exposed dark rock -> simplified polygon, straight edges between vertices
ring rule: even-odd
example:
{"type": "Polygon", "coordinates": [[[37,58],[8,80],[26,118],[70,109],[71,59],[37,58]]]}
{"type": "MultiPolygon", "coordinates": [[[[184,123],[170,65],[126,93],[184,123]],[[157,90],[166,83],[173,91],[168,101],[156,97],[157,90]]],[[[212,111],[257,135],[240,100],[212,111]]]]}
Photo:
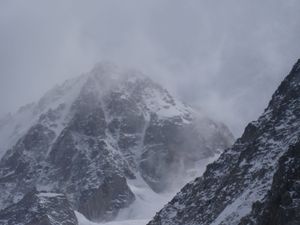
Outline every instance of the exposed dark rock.
{"type": "Polygon", "coordinates": [[[272,97],[268,107],[258,120],[249,124],[241,138],[237,140],[232,147],[224,151],[218,160],[208,166],[203,176],[188,184],[159,212],[155,216],[149,225],[193,225],[197,224],[206,225],[244,225],[249,224],[268,225],[299,224],[299,148],[300,126],[300,73],[299,68],[300,62],[299,60],[291,72],[284,80],[272,97]]]}
{"type": "Polygon", "coordinates": [[[50,193],[32,191],[24,196],[24,198],[17,203],[12,205],[5,209],[0,212],[0,224],[3,225],[68,225],[78,225],[78,222],[74,212],[71,207],[66,197],[62,194],[50,193]]]}
{"type": "Polygon", "coordinates": [[[115,176],[111,178],[106,178],[103,183],[100,187],[94,190],[89,190],[82,193],[80,200],[80,204],[79,211],[83,214],[89,219],[95,221],[111,220],[116,216],[119,209],[129,206],[135,199],[134,195],[128,186],[125,178],[123,177],[115,176]]]}
{"type": "Polygon", "coordinates": [[[288,151],[280,158],[278,168],[274,176],[273,180],[272,187],[265,199],[261,202],[257,202],[253,204],[251,214],[242,219],[239,225],[296,225],[300,224],[300,141],[298,143],[290,147],[288,151]]]}

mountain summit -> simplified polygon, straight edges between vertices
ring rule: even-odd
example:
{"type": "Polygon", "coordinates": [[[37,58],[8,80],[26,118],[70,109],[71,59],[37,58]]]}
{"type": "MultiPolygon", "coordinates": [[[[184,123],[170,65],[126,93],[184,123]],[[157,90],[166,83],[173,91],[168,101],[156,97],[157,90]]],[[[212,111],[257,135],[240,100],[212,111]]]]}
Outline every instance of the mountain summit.
{"type": "Polygon", "coordinates": [[[207,225],[293,225],[300,224],[300,139],[300,59],[295,65],[290,73],[284,80],[274,94],[268,106],[261,117],[247,126],[242,137],[238,139],[232,147],[224,151],[218,160],[208,166],[203,176],[188,184],[156,215],[149,225],[192,225],[196,224],[207,225]]]}
{"type": "Polygon", "coordinates": [[[132,70],[123,70],[114,65],[106,63],[100,63],[90,72],[79,77],[69,80],[49,91],[39,102],[28,105],[22,108],[15,114],[1,121],[0,128],[0,149],[3,156],[0,162],[0,204],[3,208],[13,204],[14,211],[17,212],[19,202],[23,204],[30,201],[20,200],[29,193],[49,193],[63,194],[69,202],[72,209],[80,212],[93,221],[111,220],[116,217],[120,209],[127,207],[137,200],[139,196],[135,194],[136,189],[127,182],[141,180],[154,191],[158,193],[163,192],[175,187],[187,177],[195,176],[195,168],[206,163],[208,158],[216,156],[223,149],[230,146],[233,139],[231,134],[224,124],[215,122],[174,98],[162,87],[139,72],[132,70]]]}

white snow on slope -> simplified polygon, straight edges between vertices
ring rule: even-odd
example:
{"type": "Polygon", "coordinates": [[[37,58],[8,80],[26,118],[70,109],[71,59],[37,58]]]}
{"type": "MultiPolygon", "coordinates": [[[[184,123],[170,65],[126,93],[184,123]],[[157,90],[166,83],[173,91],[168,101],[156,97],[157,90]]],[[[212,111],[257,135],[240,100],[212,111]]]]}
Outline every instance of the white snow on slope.
{"type": "Polygon", "coordinates": [[[80,213],[79,212],[75,212],[76,215],[79,223],[79,225],[144,225],[150,220],[132,220],[118,221],[110,222],[103,224],[99,223],[95,223],[88,220],[80,213]]]}
{"type": "Polygon", "coordinates": [[[37,123],[41,115],[45,114],[50,111],[58,110],[60,106],[64,105],[64,107],[59,113],[59,119],[53,124],[47,124],[51,130],[53,130],[57,136],[58,136],[62,129],[66,119],[69,115],[69,111],[72,103],[78,95],[85,80],[85,76],[80,76],[80,77],[66,81],[63,85],[57,86],[51,90],[47,92],[43,98],[37,103],[33,103],[26,105],[22,107],[14,114],[10,115],[5,118],[1,120],[0,127],[0,160],[5,153],[5,152],[15,144],[29,129],[37,123]]]}
{"type": "Polygon", "coordinates": [[[80,225],[145,225],[157,211],[164,206],[167,202],[171,200],[175,193],[172,192],[160,194],[155,193],[143,180],[140,176],[137,176],[137,179],[132,180],[128,180],[128,184],[131,189],[135,195],[136,199],[134,203],[127,208],[121,210],[118,215],[115,221],[104,223],[95,223],[88,220],[81,214],[79,212],[75,212],[77,217],[80,225]]]}
{"type": "Polygon", "coordinates": [[[43,193],[43,192],[36,195],[39,197],[46,197],[50,198],[60,196],[65,196],[63,194],[59,193],[51,193],[47,192],[43,193]]]}
{"type": "Polygon", "coordinates": [[[130,188],[136,196],[136,201],[127,208],[121,210],[118,215],[116,219],[117,221],[132,220],[139,220],[151,218],[161,207],[171,200],[175,193],[171,191],[167,193],[163,193],[159,194],[154,192],[145,182],[139,175],[136,180],[128,180],[128,184],[130,188]]]}
{"type": "MultiPolygon", "coordinates": [[[[150,111],[156,113],[159,117],[160,118],[167,118],[186,115],[192,112],[192,113],[196,113],[192,108],[185,105],[181,102],[176,99],[170,99],[167,92],[162,91],[164,90],[159,90],[149,89],[149,88],[145,90],[146,95],[144,99],[144,101],[149,109],[150,111]]],[[[182,119],[185,121],[184,117],[182,119]]]]}
{"type": "Polygon", "coordinates": [[[127,180],[129,186],[135,195],[136,199],[134,203],[127,208],[121,210],[115,220],[111,222],[103,223],[96,223],[92,222],[87,219],[80,213],[76,211],[76,215],[80,225],[143,225],[147,224],[156,213],[173,198],[178,191],[187,183],[193,180],[197,177],[202,175],[205,170],[207,164],[211,163],[220,156],[216,154],[215,156],[208,159],[204,163],[204,161],[199,162],[198,167],[194,169],[185,180],[176,187],[174,187],[168,192],[159,194],[154,192],[145,182],[140,175],[136,175],[137,178],[133,180],[127,180]]]}

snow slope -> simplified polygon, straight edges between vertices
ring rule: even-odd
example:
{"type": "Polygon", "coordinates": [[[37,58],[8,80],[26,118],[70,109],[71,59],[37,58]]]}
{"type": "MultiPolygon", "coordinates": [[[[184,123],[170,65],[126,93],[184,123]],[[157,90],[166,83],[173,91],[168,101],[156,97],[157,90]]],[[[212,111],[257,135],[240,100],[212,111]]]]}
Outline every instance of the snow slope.
{"type": "MultiPolygon", "coordinates": [[[[48,92],[41,98],[39,102],[35,103],[28,104],[20,108],[17,112],[13,114],[9,114],[0,120],[0,160],[8,149],[12,147],[20,138],[26,134],[26,133],[33,125],[38,123],[41,116],[49,112],[54,112],[60,110],[59,114],[59,119],[53,124],[44,124],[51,127],[58,136],[67,122],[67,117],[69,116],[71,103],[74,102],[84,84],[86,77],[81,75],[80,77],[66,81],[63,85],[57,86],[48,92]]],[[[50,121],[45,121],[46,123],[50,121]]]]}
{"type": "Polygon", "coordinates": [[[158,193],[154,192],[140,176],[137,176],[137,179],[131,180],[128,181],[128,185],[135,195],[137,199],[130,206],[121,210],[120,211],[114,221],[106,223],[98,223],[92,222],[85,218],[81,213],[77,212],[76,213],[77,218],[80,225],[144,225],[148,223],[153,215],[160,209],[169,202],[176,193],[181,187],[179,185],[183,185],[187,183],[192,181],[195,177],[200,176],[205,171],[205,167],[208,163],[212,162],[218,158],[218,156],[213,157],[208,159],[210,160],[200,163],[199,162],[199,167],[195,168],[193,172],[189,176],[171,191],[164,193],[158,193]]]}

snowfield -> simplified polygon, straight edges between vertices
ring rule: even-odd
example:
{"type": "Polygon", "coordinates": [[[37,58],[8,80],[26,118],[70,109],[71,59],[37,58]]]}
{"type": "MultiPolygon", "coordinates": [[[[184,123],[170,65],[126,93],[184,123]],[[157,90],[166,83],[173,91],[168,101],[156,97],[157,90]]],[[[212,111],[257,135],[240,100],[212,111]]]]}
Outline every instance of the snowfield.
{"type": "Polygon", "coordinates": [[[154,192],[140,176],[136,175],[137,179],[127,181],[130,188],[135,195],[136,199],[129,207],[121,210],[120,211],[115,221],[104,223],[98,223],[92,222],[87,219],[80,213],[76,211],[76,215],[79,223],[79,225],[146,225],[159,210],[171,200],[174,195],[178,192],[183,185],[193,180],[197,177],[202,175],[206,169],[206,165],[218,159],[219,155],[216,154],[215,156],[208,159],[204,163],[204,161],[199,162],[197,167],[193,169],[189,176],[176,187],[172,190],[167,193],[158,194],[154,192]]]}

